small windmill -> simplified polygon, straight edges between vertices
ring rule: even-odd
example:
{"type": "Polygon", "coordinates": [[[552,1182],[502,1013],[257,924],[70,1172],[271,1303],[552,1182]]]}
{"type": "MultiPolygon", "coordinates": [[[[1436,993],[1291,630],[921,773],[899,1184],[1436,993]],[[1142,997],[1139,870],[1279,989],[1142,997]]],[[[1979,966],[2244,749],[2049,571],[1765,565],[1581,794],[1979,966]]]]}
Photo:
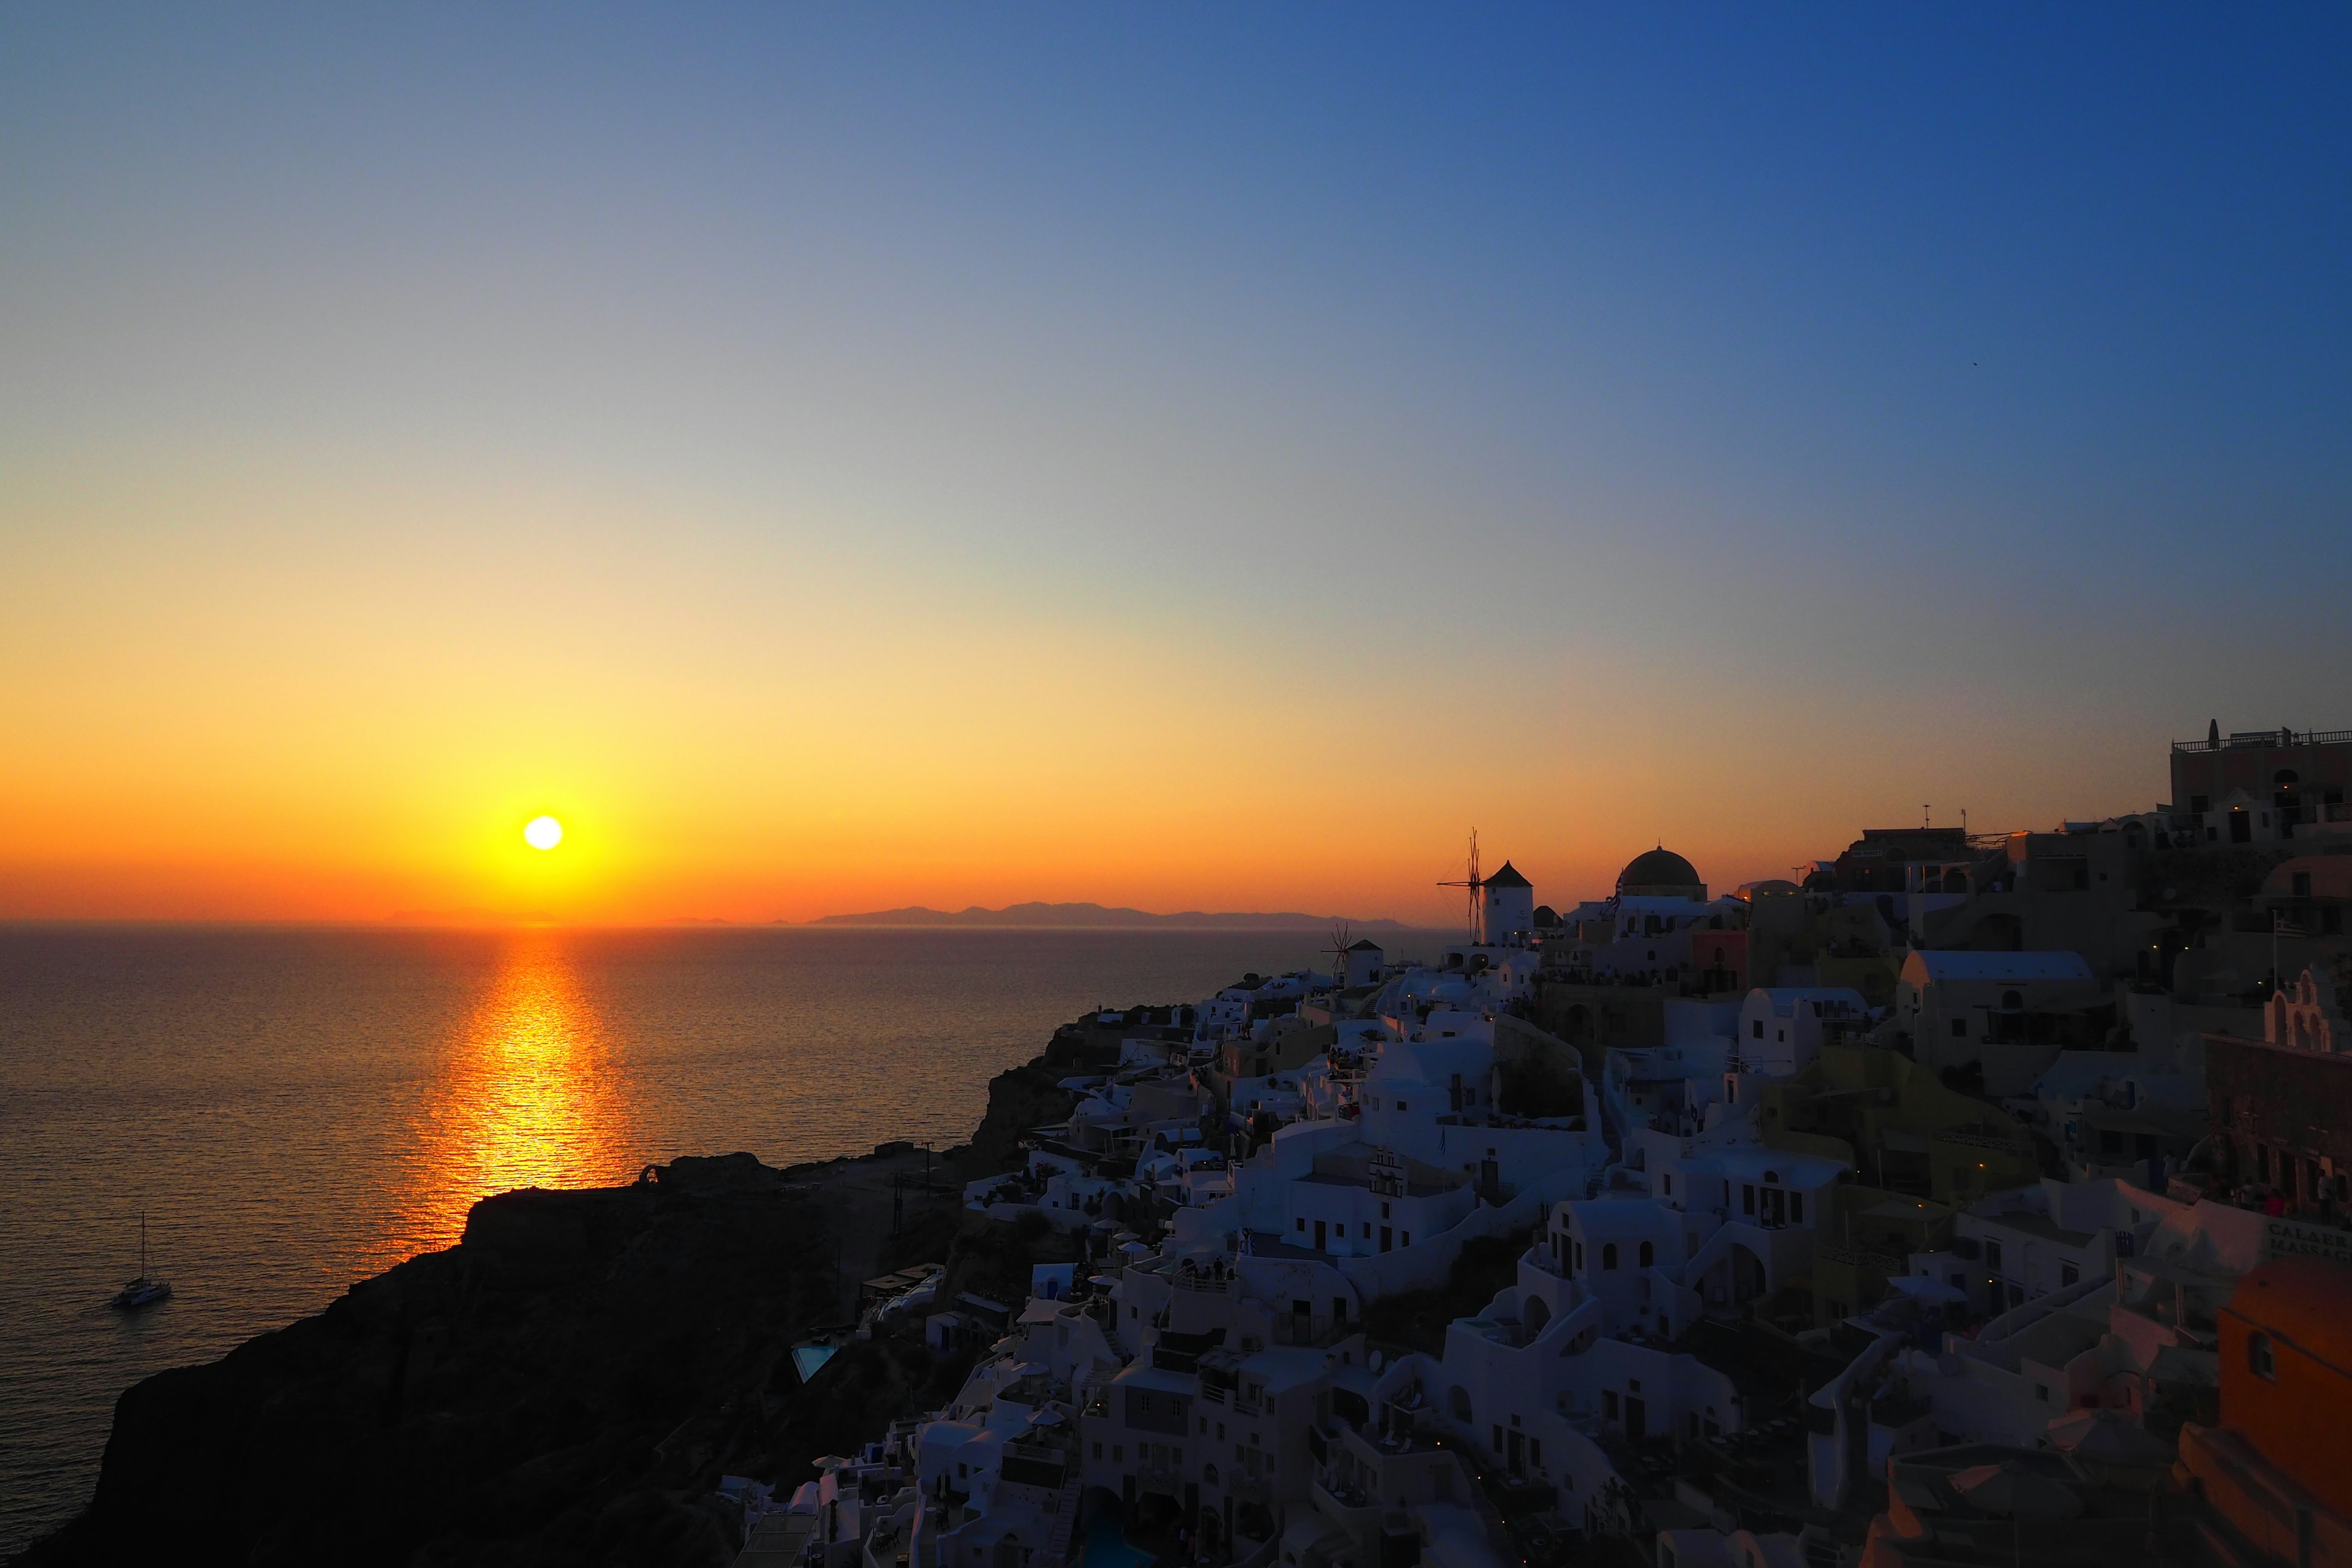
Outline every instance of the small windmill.
{"type": "Polygon", "coordinates": [[[1335,920],[1332,926],[1332,947],[1328,949],[1334,959],[1332,973],[1333,988],[1335,992],[1346,987],[1349,977],[1347,972],[1347,954],[1350,947],[1350,927],[1345,920],[1335,920]]]}
{"type": "Polygon", "coordinates": [[[1444,880],[1436,885],[1443,887],[1463,887],[1466,889],[1466,912],[1469,940],[1472,945],[1483,945],[1483,908],[1481,896],[1484,881],[1481,874],[1477,834],[1475,826],[1470,832],[1465,880],[1444,880]]]}

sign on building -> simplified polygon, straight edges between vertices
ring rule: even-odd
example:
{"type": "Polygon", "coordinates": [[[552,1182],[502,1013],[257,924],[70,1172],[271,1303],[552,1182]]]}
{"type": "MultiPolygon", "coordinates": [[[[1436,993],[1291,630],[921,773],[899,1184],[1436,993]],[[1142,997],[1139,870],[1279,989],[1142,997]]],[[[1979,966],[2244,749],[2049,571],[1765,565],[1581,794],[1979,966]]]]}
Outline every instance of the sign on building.
{"type": "Polygon", "coordinates": [[[2273,1216],[2265,1221],[2264,1257],[2271,1258],[2292,1256],[2316,1256],[2352,1266],[2352,1232],[2273,1216]]]}

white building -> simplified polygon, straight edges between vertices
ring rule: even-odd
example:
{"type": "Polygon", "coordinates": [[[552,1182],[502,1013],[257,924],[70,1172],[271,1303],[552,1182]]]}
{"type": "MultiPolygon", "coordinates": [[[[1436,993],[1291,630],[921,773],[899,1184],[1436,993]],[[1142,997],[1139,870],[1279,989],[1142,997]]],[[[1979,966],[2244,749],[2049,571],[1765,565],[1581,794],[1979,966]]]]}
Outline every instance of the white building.
{"type": "Polygon", "coordinates": [[[1869,1008],[1859,993],[1848,988],[1760,988],[1750,989],[1741,1005],[1736,1036],[1738,1069],[1769,1077],[1791,1077],[1813,1061],[1822,1044],[1860,1029],[1867,1023],[1869,1008]]]}
{"type": "Polygon", "coordinates": [[[2026,1092],[2068,1043],[2044,1026],[2053,1015],[2077,1011],[2099,1000],[2100,987],[2083,955],[2071,952],[1983,952],[1958,950],[1916,950],[1905,958],[1896,990],[1896,1016],[1911,1034],[1916,1060],[1934,1070],[1980,1066],[1985,1094],[1995,1099],[2026,1092]]]}

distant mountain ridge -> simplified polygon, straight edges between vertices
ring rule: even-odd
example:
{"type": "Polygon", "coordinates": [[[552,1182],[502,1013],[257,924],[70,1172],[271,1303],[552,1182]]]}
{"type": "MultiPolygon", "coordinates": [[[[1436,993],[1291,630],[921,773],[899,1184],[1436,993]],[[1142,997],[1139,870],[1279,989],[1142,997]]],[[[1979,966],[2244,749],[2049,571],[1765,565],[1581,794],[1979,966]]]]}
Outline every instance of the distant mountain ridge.
{"type": "Polygon", "coordinates": [[[862,913],[828,915],[805,922],[811,925],[941,927],[1172,928],[1259,930],[1322,930],[1341,920],[1356,931],[1408,929],[1402,922],[1383,919],[1360,920],[1293,912],[1217,912],[1190,911],[1162,915],[1125,907],[1110,908],[1089,902],[1059,903],[1028,902],[993,910],[974,905],[960,911],[941,911],[920,906],[862,913]]]}

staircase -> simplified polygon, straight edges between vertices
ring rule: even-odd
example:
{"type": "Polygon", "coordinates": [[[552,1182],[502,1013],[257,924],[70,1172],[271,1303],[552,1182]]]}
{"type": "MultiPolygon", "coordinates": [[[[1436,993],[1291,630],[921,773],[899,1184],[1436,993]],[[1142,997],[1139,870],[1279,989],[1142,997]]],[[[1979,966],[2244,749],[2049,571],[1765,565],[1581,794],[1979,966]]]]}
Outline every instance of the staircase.
{"type": "Polygon", "coordinates": [[[1074,1455],[1071,1461],[1073,1473],[1060,1491],[1052,1526],[1047,1537],[1042,1560],[1050,1568],[1061,1568],[1068,1560],[1076,1527],[1083,1489],[1082,1477],[1078,1474],[1076,1458],[1074,1455]]]}

